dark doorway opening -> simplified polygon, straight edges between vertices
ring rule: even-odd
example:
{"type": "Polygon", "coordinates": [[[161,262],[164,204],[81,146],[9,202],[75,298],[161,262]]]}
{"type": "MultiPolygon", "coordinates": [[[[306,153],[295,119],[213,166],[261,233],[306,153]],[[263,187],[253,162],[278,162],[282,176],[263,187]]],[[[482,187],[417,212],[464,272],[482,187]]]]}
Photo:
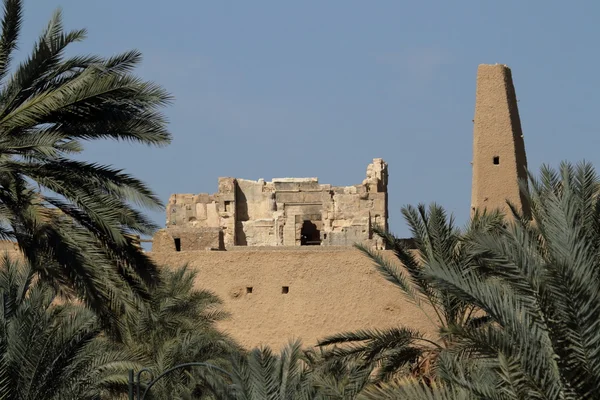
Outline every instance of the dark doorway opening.
{"type": "Polygon", "coordinates": [[[312,245],[320,245],[321,243],[320,236],[320,232],[317,228],[316,224],[315,224],[308,220],[304,220],[301,230],[301,246],[312,245]]]}
{"type": "Polygon", "coordinates": [[[174,241],[175,244],[175,248],[177,252],[181,251],[181,242],[180,238],[175,238],[174,241]]]}

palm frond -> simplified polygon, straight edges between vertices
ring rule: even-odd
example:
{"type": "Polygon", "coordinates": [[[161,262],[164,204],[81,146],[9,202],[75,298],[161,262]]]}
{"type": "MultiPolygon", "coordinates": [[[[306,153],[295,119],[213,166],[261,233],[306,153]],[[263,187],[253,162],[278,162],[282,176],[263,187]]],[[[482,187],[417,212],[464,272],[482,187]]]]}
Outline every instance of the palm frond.
{"type": "Polygon", "coordinates": [[[17,47],[17,42],[23,18],[23,11],[22,2],[19,0],[4,0],[3,5],[2,32],[0,40],[0,80],[1,82],[9,71],[10,64],[12,57],[12,53],[17,47]]]}

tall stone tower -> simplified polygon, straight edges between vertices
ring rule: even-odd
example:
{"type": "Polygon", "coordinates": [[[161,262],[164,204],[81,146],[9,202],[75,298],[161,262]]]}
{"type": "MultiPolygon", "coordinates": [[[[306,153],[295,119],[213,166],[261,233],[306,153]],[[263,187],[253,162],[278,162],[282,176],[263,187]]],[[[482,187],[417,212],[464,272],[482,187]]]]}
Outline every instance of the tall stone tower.
{"type": "Polygon", "coordinates": [[[471,214],[477,209],[501,209],[510,216],[507,200],[516,206],[528,216],[530,212],[529,205],[520,193],[518,181],[526,178],[527,162],[523,137],[511,71],[506,65],[480,65],[478,68],[474,125],[473,162],[471,214]]]}

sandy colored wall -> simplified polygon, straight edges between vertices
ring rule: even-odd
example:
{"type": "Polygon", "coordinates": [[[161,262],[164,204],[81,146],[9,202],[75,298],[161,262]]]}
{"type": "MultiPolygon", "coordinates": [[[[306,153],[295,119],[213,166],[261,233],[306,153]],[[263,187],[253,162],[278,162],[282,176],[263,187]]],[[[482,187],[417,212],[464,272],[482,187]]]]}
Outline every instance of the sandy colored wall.
{"type": "Polygon", "coordinates": [[[354,248],[321,247],[285,248],[236,248],[230,251],[206,251],[171,253],[150,253],[158,263],[177,266],[187,262],[199,271],[198,287],[210,289],[224,300],[226,309],[232,313],[231,319],[220,324],[220,328],[230,333],[244,346],[251,347],[263,344],[279,347],[293,338],[301,338],[306,345],[314,345],[319,338],[343,331],[365,328],[383,328],[403,324],[426,331],[433,332],[422,312],[406,301],[399,289],[382,278],[368,259],[354,248]],[[282,294],[282,286],[289,287],[289,293],[282,294]],[[247,287],[252,287],[252,293],[247,293],[247,287]]]}
{"type": "Polygon", "coordinates": [[[511,71],[506,65],[496,65],[480,65],[478,69],[474,126],[472,192],[471,211],[478,209],[501,209],[507,212],[506,199],[528,214],[529,208],[520,194],[518,180],[526,178],[527,163],[524,142],[511,71]]]}

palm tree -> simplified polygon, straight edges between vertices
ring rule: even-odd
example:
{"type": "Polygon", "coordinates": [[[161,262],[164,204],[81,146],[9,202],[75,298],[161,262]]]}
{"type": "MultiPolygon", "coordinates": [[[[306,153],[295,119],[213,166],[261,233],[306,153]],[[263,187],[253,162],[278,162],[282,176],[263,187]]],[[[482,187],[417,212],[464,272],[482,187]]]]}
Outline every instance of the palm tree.
{"type": "Polygon", "coordinates": [[[454,390],[463,398],[484,399],[589,399],[600,398],[600,222],[599,179],[593,167],[586,162],[575,165],[562,163],[558,171],[544,165],[539,180],[530,175],[528,189],[524,185],[523,192],[531,205],[533,221],[513,209],[514,221],[504,231],[479,235],[472,238],[470,269],[458,268],[440,259],[429,263],[425,274],[437,289],[446,291],[462,301],[470,303],[492,322],[483,326],[449,326],[455,344],[444,351],[438,366],[439,384],[429,388],[417,382],[399,382],[385,386],[386,392],[400,398],[420,398],[443,399],[446,392],[454,390]]]}
{"type": "Polygon", "coordinates": [[[160,208],[161,204],[157,196],[142,182],[116,168],[95,163],[75,160],[73,156],[82,152],[84,141],[109,139],[142,143],[148,145],[165,145],[170,142],[165,119],[157,109],[170,101],[169,95],[159,87],[136,77],[130,72],[142,58],[139,52],[131,51],[107,58],[92,55],[65,57],[66,46],[85,39],[86,30],[64,31],[60,9],[55,13],[35,44],[30,56],[11,70],[13,54],[17,46],[23,17],[22,0],[3,0],[4,14],[0,23],[2,31],[0,38],[0,240],[15,240],[37,276],[63,289],[63,294],[79,296],[106,321],[119,302],[119,290],[132,290],[143,298],[157,279],[157,268],[139,247],[132,245],[134,235],[149,235],[157,227],[137,210],[137,206],[160,208]]]}
{"type": "Polygon", "coordinates": [[[107,396],[127,392],[127,370],[140,367],[135,358],[124,346],[108,341],[103,334],[98,319],[90,310],[72,303],[57,304],[56,291],[42,280],[36,278],[33,269],[28,265],[12,261],[7,255],[0,262],[0,398],[8,400],[81,400],[98,400],[107,396]]]}
{"type": "MultiPolygon", "coordinates": [[[[242,351],[233,339],[216,328],[215,323],[227,317],[227,313],[222,310],[222,301],[210,291],[194,288],[198,273],[186,265],[178,268],[161,268],[161,283],[155,288],[151,301],[138,304],[138,312],[124,316],[126,328],[123,342],[135,353],[140,355],[154,377],[167,370],[181,364],[195,362],[202,362],[228,368],[231,357],[242,351]]],[[[190,367],[174,371],[158,381],[148,392],[147,398],[191,399],[202,398],[217,385],[221,385],[222,377],[210,369],[201,369],[190,367]]],[[[147,374],[141,377],[147,379],[147,374]]]]}
{"type": "Polygon", "coordinates": [[[213,387],[213,392],[218,400],[354,400],[369,381],[370,369],[356,363],[346,362],[326,362],[323,358],[323,354],[311,349],[303,349],[301,340],[294,340],[285,345],[278,354],[266,346],[255,348],[247,352],[236,353],[232,358],[230,380],[223,380],[220,384],[213,387]]]}
{"type": "Polygon", "coordinates": [[[311,399],[315,398],[314,390],[310,384],[309,368],[303,353],[301,341],[293,341],[284,347],[278,355],[269,347],[262,347],[253,349],[247,353],[240,353],[232,358],[232,381],[228,387],[228,396],[223,398],[239,400],[280,400],[311,399]]]}
{"type": "Polygon", "coordinates": [[[310,383],[318,399],[337,400],[352,400],[357,399],[359,395],[363,390],[371,385],[371,374],[373,370],[372,366],[364,363],[349,359],[328,359],[326,352],[311,349],[305,351],[305,357],[310,369],[310,383]]]}
{"type": "Polygon", "coordinates": [[[393,327],[385,329],[366,329],[354,332],[343,332],[323,339],[318,343],[324,350],[326,359],[335,361],[344,360],[358,361],[374,369],[374,382],[386,380],[399,375],[413,375],[433,380],[436,359],[444,348],[452,345],[454,339],[448,332],[448,326],[467,326],[485,323],[485,317],[478,316],[473,305],[431,284],[425,274],[429,264],[442,261],[459,269],[467,267],[470,262],[469,239],[487,231],[501,229],[503,216],[496,212],[476,214],[464,231],[456,227],[452,217],[448,218],[444,209],[433,203],[428,210],[424,205],[403,207],[402,212],[414,237],[411,242],[399,239],[380,228],[375,228],[375,233],[383,238],[386,248],[391,249],[395,257],[391,259],[377,251],[361,245],[356,246],[373,261],[377,269],[384,278],[397,286],[405,297],[422,311],[424,316],[437,328],[438,336],[429,337],[409,327],[393,327]]]}

